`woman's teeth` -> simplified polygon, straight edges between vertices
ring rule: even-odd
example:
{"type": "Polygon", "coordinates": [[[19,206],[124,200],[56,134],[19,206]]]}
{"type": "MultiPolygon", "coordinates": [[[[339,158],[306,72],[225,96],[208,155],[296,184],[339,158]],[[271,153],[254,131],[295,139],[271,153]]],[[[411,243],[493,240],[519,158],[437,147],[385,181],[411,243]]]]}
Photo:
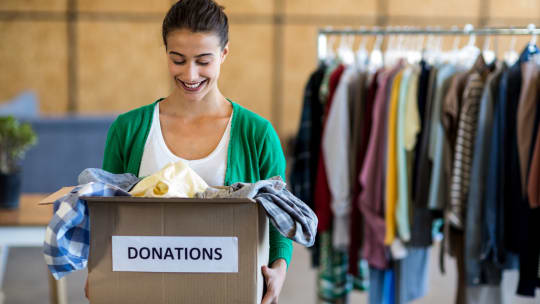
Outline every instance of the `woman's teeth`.
{"type": "Polygon", "coordinates": [[[184,82],[184,84],[187,88],[194,89],[198,87],[202,84],[203,81],[199,82],[190,84],[184,82]]]}

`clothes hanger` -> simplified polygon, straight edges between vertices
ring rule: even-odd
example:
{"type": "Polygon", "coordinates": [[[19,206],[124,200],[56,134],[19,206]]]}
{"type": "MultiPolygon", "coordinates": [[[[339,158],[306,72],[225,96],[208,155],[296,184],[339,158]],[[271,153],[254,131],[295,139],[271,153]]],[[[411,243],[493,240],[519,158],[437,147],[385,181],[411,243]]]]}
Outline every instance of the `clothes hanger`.
{"type": "Polygon", "coordinates": [[[537,40],[537,36],[535,32],[536,28],[537,27],[533,24],[529,24],[528,27],[528,29],[531,33],[531,39],[528,45],[528,50],[530,53],[534,53],[537,52],[537,45],[536,47],[537,40]]]}
{"type": "MultiPolygon", "coordinates": [[[[434,53],[433,51],[434,63],[436,64],[440,64],[442,61],[442,42],[443,36],[436,36],[434,39],[434,53]]],[[[436,28],[439,29],[439,27],[436,28]]]]}
{"type": "Polygon", "coordinates": [[[535,62],[536,65],[540,65],[540,51],[536,43],[537,43],[536,26],[533,24],[529,24],[528,28],[531,33],[531,39],[529,43],[528,44],[527,51],[528,53],[526,57],[525,56],[525,61],[529,60],[535,62]]]}
{"type": "MultiPolygon", "coordinates": [[[[354,36],[350,35],[342,34],[340,37],[340,44],[339,44],[337,52],[339,60],[344,63],[344,64],[349,65],[354,63],[354,53],[352,49],[352,41],[354,40],[354,36]]],[[[350,30],[350,28],[346,28],[346,30],[350,30]]]]}
{"type": "Polygon", "coordinates": [[[482,51],[482,55],[486,64],[488,64],[488,65],[494,62],[496,58],[495,51],[492,49],[490,49],[491,36],[486,36],[484,43],[483,49],[482,51]]]}
{"type": "MultiPolygon", "coordinates": [[[[360,42],[357,50],[355,56],[356,54],[356,63],[358,68],[360,69],[364,69],[367,67],[369,60],[369,54],[366,47],[367,37],[367,35],[363,35],[360,42]]],[[[360,30],[364,30],[366,28],[361,26],[360,30]]]]}
{"type": "MultiPolygon", "coordinates": [[[[381,46],[385,37],[381,34],[379,34],[376,38],[373,49],[372,50],[369,57],[368,68],[369,72],[371,73],[375,73],[379,68],[383,67],[383,54],[381,50],[381,46]]],[[[377,27],[374,28],[377,29],[377,27]]]]}
{"type": "Polygon", "coordinates": [[[414,64],[418,64],[422,60],[423,54],[422,55],[424,40],[425,42],[425,35],[418,35],[416,39],[417,40],[412,43],[415,43],[414,48],[414,64]]]}
{"type": "Polygon", "coordinates": [[[519,54],[517,53],[515,49],[516,41],[517,40],[516,36],[512,36],[509,49],[504,53],[503,58],[505,63],[509,66],[513,65],[519,58],[519,54]]]}
{"type": "MultiPolygon", "coordinates": [[[[433,34],[428,34],[425,47],[423,50],[423,55],[422,53],[423,58],[428,64],[432,65],[433,63],[433,51],[434,53],[433,46],[433,42],[434,38],[435,38],[433,34]]],[[[428,27],[427,28],[428,31],[432,28],[428,27]]]]}
{"type": "Polygon", "coordinates": [[[334,49],[334,45],[336,38],[332,35],[331,34],[328,38],[327,43],[326,57],[325,59],[327,64],[329,64],[334,61],[335,61],[336,57],[336,55],[333,49],[334,49]]]}
{"type": "Polygon", "coordinates": [[[472,32],[475,28],[470,24],[465,25],[465,32],[469,34],[469,41],[466,46],[465,46],[459,51],[460,62],[458,62],[468,68],[472,67],[476,59],[480,54],[480,50],[475,46],[476,40],[476,35],[472,32]]]}

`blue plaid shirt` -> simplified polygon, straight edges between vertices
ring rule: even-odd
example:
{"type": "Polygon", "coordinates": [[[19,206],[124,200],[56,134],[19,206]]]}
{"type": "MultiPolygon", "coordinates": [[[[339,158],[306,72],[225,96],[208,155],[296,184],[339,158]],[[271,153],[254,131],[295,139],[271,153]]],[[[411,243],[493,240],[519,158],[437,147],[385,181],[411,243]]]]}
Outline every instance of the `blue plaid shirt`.
{"type": "Polygon", "coordinates": [[[115,186],[98,182],[91,182],[87,184],[81,185],[73,189],[70,193],[54,202],[54,214],[46,230],[44,245],[44,257],[49,269],[54,277],[58,279],[73,271],[84,269],[87,265],[89,253],[90,226],[88,208],[84,197],[93,196],[131,196],[128,192],[115,186]]]}
{"type": "Polygon", "coordinates": [[[128,192],[140,179],[132,174],[113,174],[101,169],[90,168],[82,171],[78,178],[79,186],[75,187],[71,192],[54,202],[54,214],[46,230],[44,245],[44,258],[53,276],[58,279],[73,271],[84,269],[87,265],[89,250],[90,225],[88,208],[84,197],[95,196],[131,196],[128,192]]]}

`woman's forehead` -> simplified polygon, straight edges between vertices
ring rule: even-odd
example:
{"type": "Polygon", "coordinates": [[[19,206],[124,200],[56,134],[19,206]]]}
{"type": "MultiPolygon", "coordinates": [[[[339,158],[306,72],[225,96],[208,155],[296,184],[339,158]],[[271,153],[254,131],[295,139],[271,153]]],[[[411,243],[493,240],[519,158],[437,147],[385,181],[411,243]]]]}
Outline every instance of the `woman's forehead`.
{"type": "Polygon", "coordinates": [[[168,50],[179,52],[185,55],[192,55],[200,53],[212,53],[220,49],[220,41],[218,35],[211,32],[193,32],[187,29],[180,29],[170,32],[167,36],[167,42],[168,50]]]}

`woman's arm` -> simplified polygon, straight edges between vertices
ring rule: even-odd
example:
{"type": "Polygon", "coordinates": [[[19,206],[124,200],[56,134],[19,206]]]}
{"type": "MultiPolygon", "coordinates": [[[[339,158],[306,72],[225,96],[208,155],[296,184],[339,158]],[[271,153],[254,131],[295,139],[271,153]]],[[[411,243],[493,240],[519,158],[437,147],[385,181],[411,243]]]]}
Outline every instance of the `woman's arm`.
{"type": "MultiPolygon", "coordinates": [[[[267,290],[262,302],[264,304],[277,303],[279,295],[286,277],[286,272],[292,256],[292,241],[281,235],[274,226],[270,224],[269,236],[270,240],[269,267],[265,266],[262,267],[262,272],[265,278],[267,290]]],[[[266,135],[263,138],[263,143],[259,153],[260,175],[261,179],[267,179],[276,176],[280,176],[285,182],[285,174],[286,162],[277,133],[269,123],[266,131],[266,135]]]]}

